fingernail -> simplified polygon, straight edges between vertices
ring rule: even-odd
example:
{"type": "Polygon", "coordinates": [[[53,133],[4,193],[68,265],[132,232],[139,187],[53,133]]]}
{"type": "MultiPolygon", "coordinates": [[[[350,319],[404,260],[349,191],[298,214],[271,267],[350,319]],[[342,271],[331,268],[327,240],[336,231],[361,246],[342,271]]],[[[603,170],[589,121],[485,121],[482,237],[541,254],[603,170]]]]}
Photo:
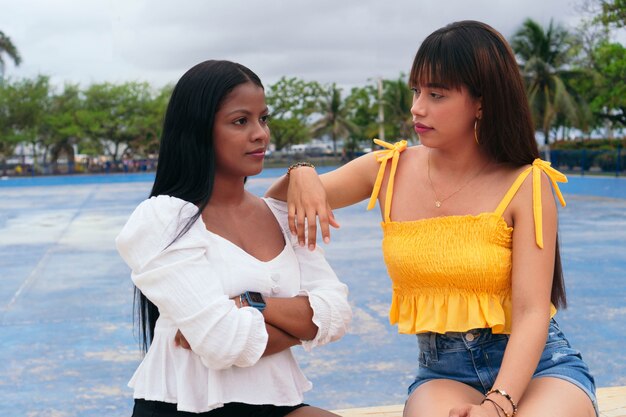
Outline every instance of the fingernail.
{"type": "Polygon", "coordinates": [[[299,245],[300,247],[304,247],[305,246],[304,242],[300,241],[299,240],[299,245]]]}
{"type": "Polygon", "coordinates": [[[316,250],[315,249],[315,245],[314,244],[310,244],[309,246],[309,250],[312,251],[316,250]]]}
{"type": "Polygon", "coordinates": [[[324,241],[327,245],[330,241],[330,238],[326,236],[326,237],[323,238],[324,241]]]}

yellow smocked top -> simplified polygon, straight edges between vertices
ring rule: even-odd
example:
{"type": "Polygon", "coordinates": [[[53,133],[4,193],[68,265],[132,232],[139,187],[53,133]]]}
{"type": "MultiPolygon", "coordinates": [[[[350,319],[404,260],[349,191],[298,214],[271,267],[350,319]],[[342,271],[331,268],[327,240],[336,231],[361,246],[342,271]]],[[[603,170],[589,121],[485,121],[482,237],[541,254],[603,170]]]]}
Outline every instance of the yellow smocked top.
{"type": "MultiPolygon", "coordinates": [[[[459,215],[429,218],[412,221],[392,221],[390,217],[394,179],[400,153],[406,149],[407,143],[403,141],[392,144],[375,140],[380,145],[387,149],[374,153],[381,164],[369,204],[368,209],[375,207],[388,160],[392,161],[385,202],[382,225],[383,233],[383,255],[392,283],[392,299],[389,316],[391,324],[398,324],[399,333],[412,334],[426,332],[462,332],[476,328],[491,328],[494,333],[510,333],[512,308],[511,304],[512,228],[507,225],[502,215],[525,179],[532,171],[533,179],[533,207],[535,226],[536,244],[543,249],[541,193],[541,172],[547,174],[562,206],[565,202],[556,182],[567,182],[567,178],[541,159],[537,159],[518,176],[494,212],[488,212],[477,215],[459,215]]],[[[551,306],[551,317],[556,313],[556,308],[551,306]]]]}

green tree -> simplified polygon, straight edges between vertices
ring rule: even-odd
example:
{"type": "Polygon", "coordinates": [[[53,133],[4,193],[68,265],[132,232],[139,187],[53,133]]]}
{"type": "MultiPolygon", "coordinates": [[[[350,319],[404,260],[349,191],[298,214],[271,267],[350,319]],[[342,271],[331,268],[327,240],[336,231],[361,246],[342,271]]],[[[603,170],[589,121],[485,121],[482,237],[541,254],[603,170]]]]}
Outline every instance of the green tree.
{"type": "Polygon", "coordinates": [[[14,90],[10,84],[6,83],[4,84],[0,83],[0,161],[2,165],[2,175],[6,175],[7,171],[6,160],[12,156],[16,146],[21,139],[13,130],[12,109],[14,90]]]}
{"type": "Polygon", "coordinates": [[[309,127],[310,118],[318,109],[320,98],[324,93],[323,88],[315,81],[305,81],[294,77],[290,78],[282,77],[280,80],[266,88],[266,98],[271,115],[270,126],[272,140],[277,149],[310,140],[311,134],[309,127]]]}
{"type": "Polygon", "coordinates": [[[52,95],[49,106],[49,110],[43,118],[41,130],[45,152],[49,154],[53,172],[57,172],[57,165],[59,158],[64,154],[70,167],[74,167],[75,159],[74,145],[78,145],[82,137],[82,130],[77,116],[82,108],[82,99],[80,89],[78,85],[70,84],[66,84],[61,93],[52,95]]]}
{"type": "Polygon", "coordinates": [[[594,60],[598,76],[594,87],[595,93],[591,101],[591,107],[595,114],[604,120],[608,120],[614,124],[619,126],[626,127],[626,48],[622,45],[618,43],[611,43],[607,42],[599,46],[596,50],[594,56],[594,60]]]}
{"type": "Polygon", "coordinates": [[[597,0],[601,8],[601,11],[598,17],[603,24],[607,26],[612,26],[618,28],[622,28],[626,27],[626,0],[597,0]]]}
{"type": "MultiPolygon", "coordinates": [[[[611,29],[617,26],[616,13],[621,9],[622,13],[626,13],[625,2],[615,1],[611,2],[596,0],[587,5],[588,18],[584,19],[579,28],[580,37],[583,41],[583,52],[578,63],[582,70],[586,72],[586,77],[576,80],[575,85],[576,90],[583,96],[589,104],[590,113],[594,116],[591,125],[595,128],[603,126],[607,127],[626,126],[626,53],[625,46],[617,42],[610,40],[615,31],[611,29]],[[614,10],[613,19],[607,19],[608,10],[614,10]]],[[[622,28],[624,23],[623,18],[621,22],[622,28]]]]}
{"type": "Polygon", "coordinates": [[[0,84],[3,82],[5,69],[5,65],[4,54],[11,58],[16,66],[20,65],[21,61],[20,55],[17,49],[8,36],[4,34],[4,32],[0,30],[0,84]]]}
{"type": "Polygon", "coordinates": [[[383,97],[385,116],[385,127],[386,135],[393,141],[400,139],[406,139],[408,140],[415,139],[415,133],[413,129],[413,125],[411,111],[413,93],[408,86],[408,82],[405,74],[401,74],[396,80],[383,80],[383,97]]]}
{"type": "Polygon", "coordinates": [[[138,133],[134,140],[130,143],[130,147],[126,150],[126,154],[130,156],[136,155],[145,157],[154,156],[158,154],[163,125],[164,117],[169,100],[174,87],[173,85],[167,85],[159,90],[152,99],[144,103],[145,106],[138,133]]]}
{"type": "Polygon", "coordinates": [[[333,154],[337,155],[337,148],[336,143],[338,139],[343,139],[347,141],[351,134],[357,132],[358,128],[350,121],[348,103],[341,98],[342,90],[334,83],[328,86],[318,102],[319,107],[318,111],[321,116],[312,126],[311,132],[315,136],[328,134],[333,142],[333,154]]]}
{"type": "Polygon", "coordinates": [[[572,70],[571,65],[579,49],[580,44],[578,38],[559,25],[555,25],[552,21],[545,30],[536,22],[531,19],[527,19],[519,30],[515,33],[511,42],[512,47],[516,54],[526,83],[527,93],[533,115],[537,129],[543,132],[547,144],[550,142],[550,131],[558,115],[561,114],[574,125],[579,124],[576,98],[572,88],[569,84],[573,78],[580,76],[578,72],[572,70]]]}
{"type": "Polygon", "coordinates": [[[82,143],[94,151],[101,151],[112,158],[114,165],[127,150],[132,149],[133,143],[145,137],[149,129],[156,130],[151,117],[152,92],[150,86],[146,83],[128,82],[118,85],[108,83],[94,84],[85,90],[84,106],[78,114],[78,123],[91,143],[82,143]]]}
{"type": "Polygon", "coordinates": [[[346,146],[346,150],[349,156],[353,152],[358,150],[360,144],[364,143],[367,148],[372,146],[372,139],[377,137],[379,132],[378,119],[378,106],[377,89],[373,84],[369,84],[362,87],[353,87],[345,100],[348,111],[348,118],[351,123],[357,130],[352,133],[346,146]]]}
{"type": "Polygon", "coordinates": [[[6,101],[4,113],[4,127],[7,146],[7,151],[20,142],[24,147],[27,143],[32,147],[34,162],[34,169],[38,169],[37,164],[39,146],[43,144],[42,121],[49,109],[50,90],[49,79],[45,76],[39,76],[33,79],[24,79],[3,85],[3,92],[6,101]]]}
{"type": "Polygon", "coordinates": [[[351,123],[359,128],[357,135],[365,139],[372,139],[376,137],[378,133],[378,124],[377,120],[378,114],[378,104],[376,88],[374,85],[370,84],[362,87],[353,87],[346,99],[346,106],[349,110],[349,115],[351,123]]]}
{"type": "Polygon", "coordinates": [[[296,144],[307,142],[311,139],[311,133],[305,120],[295,116],[282,117],[272,118],[270,121],[271,141],[275,146],[277,150],[296,144]]]}

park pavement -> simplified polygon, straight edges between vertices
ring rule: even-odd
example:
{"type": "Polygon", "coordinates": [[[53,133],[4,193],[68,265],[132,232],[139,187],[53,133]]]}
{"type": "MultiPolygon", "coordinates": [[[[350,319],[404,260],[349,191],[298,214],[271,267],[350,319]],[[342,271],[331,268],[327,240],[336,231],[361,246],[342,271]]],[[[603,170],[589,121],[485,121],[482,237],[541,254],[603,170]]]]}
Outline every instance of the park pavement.
{"type": "MultiPolygon", "coordinates": [[[[0,188],[0,381],[0,416],[95,417],[130,416],[132,406],[132,393],[126,384],[142,357],[133,322],[133,289],[128,269],[115,250],[114,239],[136,205],[148,195],[151,184],[147,182],[123,183],[96,182],[92,184],[0,188]]],[[[334,232],[331,244],[325,247],[328,259],[342,280],[349,285],[354,317],[351,331],[342,341],[318,349],[310,355],[296,347],[296,355],[315,388],[304,398],[309,403],[331,409],[402,403],[416,367],[416,343],[414,337],[397,334],[396,329],[388,324],[387,313],[390,289],[380,250],[379,214],[374,210],[366,213],[364,203],[335,213],[343,228],[334,232]]],[[[626,385],[626,279],[626,200],[566,194],[568,206],[560,212],[560,236],[571,308],[558,314],[557,318],[574,346],[581,350],[595,375],[599,386],[626,385]]],[[[250,191],[261,194],[272,179],[250,179],[250,191]]]]}

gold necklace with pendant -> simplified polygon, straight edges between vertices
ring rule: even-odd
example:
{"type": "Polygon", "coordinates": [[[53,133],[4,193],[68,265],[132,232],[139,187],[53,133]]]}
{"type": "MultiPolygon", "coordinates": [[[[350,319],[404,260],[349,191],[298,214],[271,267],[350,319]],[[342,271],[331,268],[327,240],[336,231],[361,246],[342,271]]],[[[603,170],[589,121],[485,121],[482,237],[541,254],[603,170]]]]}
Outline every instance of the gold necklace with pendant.
{"type": "Polygon", "coordinates": [[[444,202],[459,192],[480,175],[486,168],[491,162],[488,162],[473,176],[467,181],[459,188],[455,191],[446,197],[442,199],[439,198],[436,191],[431,178],[430,169],[430,149],[428,155],[427,167],[428,179],[434,195],[435,195],[435,201],[434,203],[436,208],[440,208],[444,202]]]}

